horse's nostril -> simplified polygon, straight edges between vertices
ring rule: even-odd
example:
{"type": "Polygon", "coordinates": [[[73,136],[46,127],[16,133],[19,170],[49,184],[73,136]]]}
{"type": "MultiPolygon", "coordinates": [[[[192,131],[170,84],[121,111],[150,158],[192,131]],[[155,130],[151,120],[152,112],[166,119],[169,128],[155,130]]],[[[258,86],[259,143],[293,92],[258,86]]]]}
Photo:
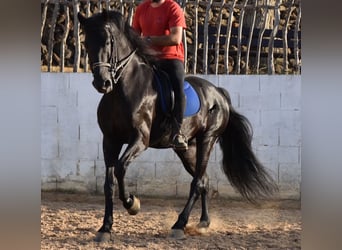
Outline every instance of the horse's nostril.
{"type": "Polygon", "coordinates": [[[111,86],[111,80],[106,80],[104,83],[104,85],[106,88],[111,86]]]}

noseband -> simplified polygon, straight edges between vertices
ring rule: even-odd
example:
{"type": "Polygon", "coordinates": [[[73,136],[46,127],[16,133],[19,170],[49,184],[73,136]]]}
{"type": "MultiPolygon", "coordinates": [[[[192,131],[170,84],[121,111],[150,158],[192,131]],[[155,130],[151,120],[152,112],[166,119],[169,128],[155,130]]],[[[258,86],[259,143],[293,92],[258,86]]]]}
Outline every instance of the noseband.
{"type": "Polygon", "coordinates": [[[117,84],[117,83],[121,77],[124,70],[128,65],[133,58],[133,57],[136,52],[136,50],[131,51],[129,55],[126,57],[120,60],[118,60],[118,50],[117,46],[114,46],[115,42],[115,39],[113,35],[109,30],[110,35],[111,39],[111,45],[112,49],[110,57],[109,62],[96,62],[92,64],[92,68],[94,69],[98,67],[105,67],[109,68],[109,71],[111,75],[111,80],[115,83],[113,84],[117,84]],[[115,55],[115,56],[112,55],[116,54],[115,55]]]}

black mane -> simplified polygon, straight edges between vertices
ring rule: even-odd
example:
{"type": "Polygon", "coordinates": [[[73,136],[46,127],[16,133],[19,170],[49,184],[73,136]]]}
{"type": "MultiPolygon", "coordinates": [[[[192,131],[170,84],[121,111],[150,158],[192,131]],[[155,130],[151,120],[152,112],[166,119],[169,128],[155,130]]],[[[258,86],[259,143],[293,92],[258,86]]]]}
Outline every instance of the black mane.
{"type": "Polygon", "coordinates": [[[92,16],[93,19],[96,25],[95,27],[99,27],[103,26],[107,24],[111,25],[114,24],[122,33],[128,40],[131,43],[132,47],[136,49],[136,54],[142,58],[147,64],[153,65],[156,59],[156,52],[149,47],[149,46],[133,28],[128,23],[120,12],[111,10],[111,11],[104,10],[102,13],[98,13],[92,16]]]}

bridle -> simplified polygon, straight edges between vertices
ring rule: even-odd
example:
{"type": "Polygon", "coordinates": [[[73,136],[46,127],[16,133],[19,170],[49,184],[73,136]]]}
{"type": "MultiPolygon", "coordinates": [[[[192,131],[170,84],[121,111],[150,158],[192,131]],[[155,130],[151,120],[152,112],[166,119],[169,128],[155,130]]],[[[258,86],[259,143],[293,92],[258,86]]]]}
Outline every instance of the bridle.
{"type": "MultiPolygon", "coordinates": [[[[136,52],[136,50],[131,51],[129,55],[120,60],[118,60],[118,48],[119,47],[115,46],[116,41],[114,36],[110,30],[110,28],[108,32],[110,34],[111,44],[112,50],[110,55],[109,62],[96,62],[92,64],[92,69],[94,69],[98,67],[108,67],[111,75],[111,80],[115,83],[113,84],[117,84],[117,83],[121,77],[125,69],[131,61],[133,58],[136,52]]],[[[109,25],[105,26],[109,28],[109,25]]]]}

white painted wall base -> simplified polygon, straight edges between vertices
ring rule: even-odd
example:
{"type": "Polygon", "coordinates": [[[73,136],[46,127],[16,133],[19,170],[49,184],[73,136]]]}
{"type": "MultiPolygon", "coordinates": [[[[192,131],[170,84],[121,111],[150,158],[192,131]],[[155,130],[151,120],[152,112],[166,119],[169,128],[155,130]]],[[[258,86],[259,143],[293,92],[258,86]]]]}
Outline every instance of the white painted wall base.
{"type": "MultiPolygon", "coordinates": [[[[41,73],[41,172],[42,190],[70,190],[90,192],[103,192],[104,174],[105,169],[102,152],[102,136],[96,121],[96,109],[101,96],[91,85],[92,75],[87,73],[41,73]]],[[[279,198],[300,198],[301,168],[301,111],[300,107],[301,93],[301,76],[284,75],[200,75],[218,86],[226,88],[230,93],[234,107],[251,121],[254,130],[253,147],[260,160],[267,168],[277,181],[280,187],[279,198]]],[[[183,168],[180,161],[171,149],[148,149],[129,166],[126,176],[128,190],[140,195],[159,196],[187,196],[189,192],[191,177],[183,168]]],[[[239,197],[232,188],[224,176],[220,166],[221,152],[217,144],[209,160],[208,171],[210,178],[211,193],[225,197],[239,197]]]]}

